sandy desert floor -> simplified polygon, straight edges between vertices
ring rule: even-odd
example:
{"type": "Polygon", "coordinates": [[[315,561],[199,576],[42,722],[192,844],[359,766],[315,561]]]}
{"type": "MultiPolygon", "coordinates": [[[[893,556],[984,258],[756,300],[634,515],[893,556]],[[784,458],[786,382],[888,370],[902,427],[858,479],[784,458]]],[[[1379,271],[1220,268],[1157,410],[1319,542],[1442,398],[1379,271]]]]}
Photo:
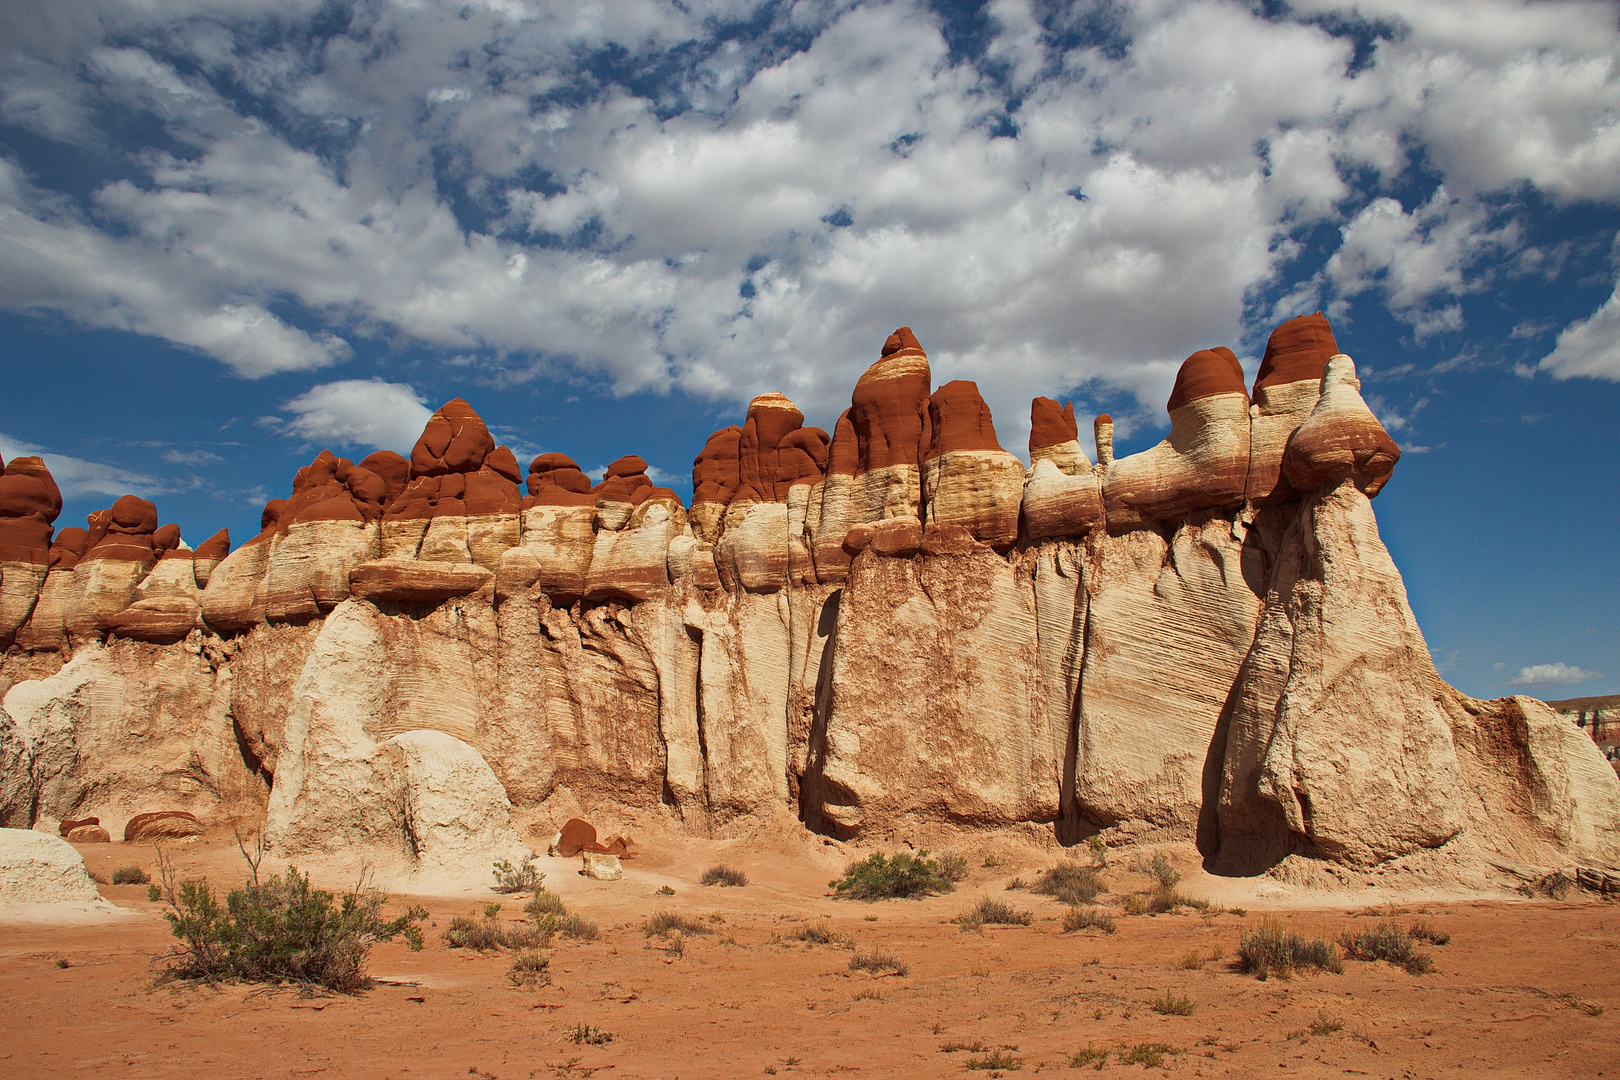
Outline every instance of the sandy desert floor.
{"type": "MultiPolygon", "coordinates": [[[[395,897],[430,909],[427,949],[413,954],[400,942],[376,947],[369,968],[380,984],[356,997],[306,997],[288,988],[152,986],[157,960],[171,940],[143,886],[101,886],[122,912],[95,922],[0,921],[0,1075],[11,1079],[82,1076],[412,1078],[872,1076],[915,1077],[1092,1073],[1074,1057],[1087,1049],[1111,1051],[1102,1073],[1193,1076],[1560,1077],[1620,1075],[1620,906],[1571,894],[1568,900],[1422,899],[1331,906],[1310,897],[1248,902],[1243,911],[1119,917],[1117,933],[1061,933],[1061,904],[1005,886],[1016,876],[1030,882],[1052,856],[1034,852],[988,868],[974,855],[970,876],[955,892],[919,901],[834,901],[825,883],[852,853],[806,842],[770,850],[692,840],[628,863],[624,881],[580,878],[576,860],[539,859],[548,886],[601,927],[598,941],[554,944],[549,985],[519,990],[508,979],[511,956],[446,948],[441,935],[450,918],[501,900],[504,919],[521,919],[523,897],[499,897],[480,885],[450,896],[395,897]],[[1313,936],[1366,926],[1393,913],[1405,925],[1420,917],[1452,935],[1426,976],[1383,963],[1347,962],[1345,971],[1258,980],[1235,970],[1235,950],[1243,930],[1268,915],[1313,936]],[[905,976],[851,973],[849,947],[793,940],[797,928],[820,919],[864,949],[892,950],[910,969],[905,976]],[[967,933],[950,921],[984,895],[1007,899],[1035,916],[1033,924],[967,933]],[[642,926],[657,911],[681,912],[713,929],[687,938],[680,955],[642,926]],[[696,877],[716,861],[743,868],[751,880],[744,888],[699,887],[696,877]],[[1191,999],[1191,1015],[1159,1015],[1149,1003],[1170,994],[1191,999]],[[1122,1064],[1119,1057],[1142,1045],[1163,1055],[1160,1065],[1122,1064]]],[[[230,887],[245,875],[230,839],[174,847],[180,871],[230,887]]],[[[154,867],[150,849],[116,843],[81,847],[91,871],[104,878],[126,863],[154,867]]],[[[1237,909],[1244,886],[1202,876],[1189,849],[1180,853],[1185,890],[1237,909]]],[[[1117,853],[1105,875],[1116,893],[1147,887],[1117,853]]]]}

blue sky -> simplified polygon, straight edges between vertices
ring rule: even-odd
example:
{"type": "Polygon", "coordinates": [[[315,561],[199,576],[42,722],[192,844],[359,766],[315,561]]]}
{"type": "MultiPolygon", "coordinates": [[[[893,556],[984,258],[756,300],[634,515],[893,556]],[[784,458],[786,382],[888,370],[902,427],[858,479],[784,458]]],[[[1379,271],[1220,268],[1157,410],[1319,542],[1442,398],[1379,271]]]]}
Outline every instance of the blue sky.
{"type": "Polygon", "coordinates": [[[1114,413],[1127,453],[1163,437],[1164,402],[1180,360],[1199,347],[1230,344],[1252,374],[1269,328],[1286,317],[1323,308],[1361,371],[1366,396],[1407,453],[1375,505],[1440,670],[1465,692],[1559,697],[1620,692],[1620,501],[1615,466],[1620,384],[1620,15],[1612,4],[1003,2],[424,3],[198,0],[23,3],[0,7],[0,455],[42,451],[65,489],[64,527],[128,490],[151,497],[194,545],[224,525],[238,543],[256,531],[258,512],[318,450],[407,449],[432,406],[465,396],[520,457],[561,449],[592,470],[633,451],[688,495],[691,457],[759,391],[782,390],[827,428],[890,330],[909,323],[930,353],[936,380],[977,379],[1007,447],[1023,454],[1032,395],[1072,397],[1080,414],[1114,413]]]}

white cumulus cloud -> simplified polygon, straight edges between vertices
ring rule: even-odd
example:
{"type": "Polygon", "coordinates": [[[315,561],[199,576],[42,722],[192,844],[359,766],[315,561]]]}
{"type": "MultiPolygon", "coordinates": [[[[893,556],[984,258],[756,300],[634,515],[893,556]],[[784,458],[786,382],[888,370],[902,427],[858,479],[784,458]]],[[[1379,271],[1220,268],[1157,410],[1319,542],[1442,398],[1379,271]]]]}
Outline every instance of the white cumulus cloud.
{"type": "Polygon", "coordinates": [[[38,456],[44,461],[63,496],[68,499],[100,496],[112,500],[127,494],[150,497],[171,491],[172,487],[151,476],[104,463],[51,452],[47,448],[14,439],[0,433],[0,456],[7,460],[20,456],[38,456]]]}
{"type": "Polygon", "coordinates": [[[1553,351],[1540,362],[1539,369],[1550,372],[1557,380],[1586,375],[1620,382],[1620,282],[1615,291],[1589,318],[1571,323],[1560,332],[1553,351]]]}
{"type": "Polygon", "coordinates": [[[343,380],[315,386],[282,406],[293,416],[279,426],[283,433],[307,443],[366,447],[407,453],[421,434],[432,412],[409,385],[375,380],[343,380]]]}
{"type": "Polygon", "coordinates": [[[1531,687],[1551,685],[1566,685],[1603,678],[1601,673],[1587,671],[1558,661],[1557,663],[1524,666],[1515,677],[1509,681],[1509,685],[1531,687]]]}

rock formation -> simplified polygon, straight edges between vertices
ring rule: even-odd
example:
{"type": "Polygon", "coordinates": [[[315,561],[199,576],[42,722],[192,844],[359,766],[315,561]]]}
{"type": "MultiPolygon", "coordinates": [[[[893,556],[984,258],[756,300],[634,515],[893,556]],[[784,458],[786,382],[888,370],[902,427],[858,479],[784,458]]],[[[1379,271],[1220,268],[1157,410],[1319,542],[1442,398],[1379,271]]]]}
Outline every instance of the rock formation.
{"type": "Polygon", "coordinates": [[[322,451],[263,512],[260,533],[232,552],[223,533],[190,551],[149,502],[131,496],[52,536],[61,498],[38,459],[14,459],[0,484],[0,825],[53,827],[93,815],[138,834],[156,808],[165,822],[261,821],[272,847],[290,858],[475,878],[570,817],[631,812],[699,833],[762,818],[876,840],[926,828],[1048,827],[1066,844],[1102,829],[1122,838],[1196,840],[1214,870],[1252,875],[1300,858],[1337,873],[1422,864],[1478,882],[1518,880],[1542,867],[1620,864],[1620,783],[1583,732],[1533,700],[1473,701],[1438,678],[1369,502],[1390,479],[1400,452],[1361,397],[1354,366],[1319,313],[1287,322],[1272,335],[1251,395],[1230,349],[1200,349],[1182,364],[1169,403],[1169,436],[1143,453],[1116,457],[1110,418],[1095,418],[1095,465],[1081,446],[1073,404],[1033,401],[1028,469],[1002,447],[978,387],[960,380],[933,388],[926,353],[908,328],[897,329],[856,385],[829,438],[781,393],[760,394],[695,457],[690,509],[633,453],[613,461],[596,484],[565,454],[539,454],[526,472],[459,398],[435,412],[411,452],[351,460],[322,451]]]}

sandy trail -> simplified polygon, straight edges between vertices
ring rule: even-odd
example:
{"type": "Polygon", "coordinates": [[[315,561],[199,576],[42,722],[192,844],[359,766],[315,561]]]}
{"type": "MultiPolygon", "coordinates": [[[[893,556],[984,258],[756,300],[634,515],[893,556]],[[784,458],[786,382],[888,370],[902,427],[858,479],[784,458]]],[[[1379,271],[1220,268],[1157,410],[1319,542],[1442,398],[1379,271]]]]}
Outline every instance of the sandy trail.
{"type": "MultiPolygon", "coordinates": [[[[125,1077],[551,1077],[740,1077],[855,1074],[877,1077],[990,1076],[997,1070],[968,1068],[996,1052],[1020,1071],[1080,1075],[1070,1058],[1089,1046],[1113,1052],[1103,1072],[1140,1074],[1145,1066],[1118,1062],[1122,1050],[1163,1044],[1165,1072],[1194,1076],[1555,1077],[1620,1075],[1620,907],[1599,901],[1432,900],[1403,903],[1398,920],[1422,918],[1452,935],[1429,975],[1414,976],[1386,964],[1347,963],[1345,972],[1260,981],[1235,971],[1233,953],[1242,932],[1268,910],[1302,933],[1330,935],[1383,918],[1390,910],[1257,901],[1238,913],[1118,917],[1118,933],[1060,933],[1061,904],[1004,887],[1015,875],[1031,881],[1050,856],[1021,855],[1005,866],[974,868],[957,892],[920,901],[844,902],[825,896],[827,880],[849,854],[807,842],[760,848],[687,840],[633,863],[619,883],[580,879],[572,860],[540,859],[550,886],[602,928],[598,942],[557,942],[550,986],[516,990],[507,979],[511,957],[447,949],[440,936],[450,917],[502,898],[477,885],[458,895],[414,898],[433,912],[424,952],[384,944],[372,953],[371,972],[386,982],[355,998],[311,997],[244,986],[151,988],[154,963],[171,939],[141,886],[102,886],[103,895],[133,915],[92,923],[0,922],[0,1076],[16,1078],[114,1074],[125,1077]],[[850,973],[848,948],[792,940],[793,930],[819,918],[863,948],[892,950],[910,967],[907,976],[850,973]],[[1033,925],[964,933],[950,920],[986,894],[1035,913],[1033,925]],[[667,909],[705,922],[713,932],[688,937],[681,956],[641,930],[646,916],[667,909]],[[716,860],[742,867],[752,880],[742,889],[698,887],[696,877],[716,860]],[[1149,1002],[1168,994],[1192,999],[1192,1015],[1158,1015],[1149,1002]],[[611,1042],[575,1044],[568,1033],[583,1024],[611,1034],[611,1042]]],[[[244,871],[230,840],[175,848],[181,872],[235,885],[244,871]]],[[[151,851],[114,843],[80,848],[98,875],[132,862],[152,868],[151,851]]],[[[1116,892],[1145,888],[1147,879],[1118,867],[1104,872],[1116,892]]],[[[1208,895],[1236,888],[1189,872],[1185,891],[1208,895]]],[[[502,917],[520,918],[522,898],[506,897],[502,917]]]]}

